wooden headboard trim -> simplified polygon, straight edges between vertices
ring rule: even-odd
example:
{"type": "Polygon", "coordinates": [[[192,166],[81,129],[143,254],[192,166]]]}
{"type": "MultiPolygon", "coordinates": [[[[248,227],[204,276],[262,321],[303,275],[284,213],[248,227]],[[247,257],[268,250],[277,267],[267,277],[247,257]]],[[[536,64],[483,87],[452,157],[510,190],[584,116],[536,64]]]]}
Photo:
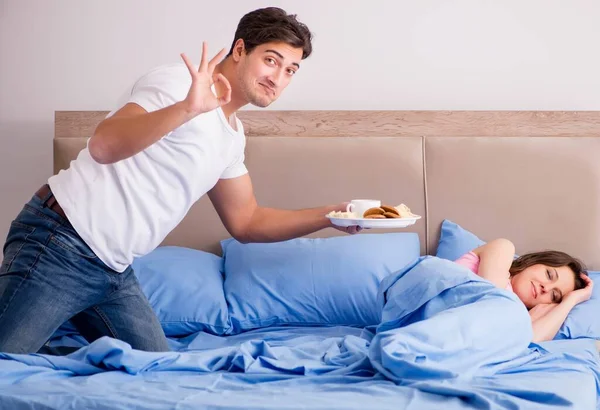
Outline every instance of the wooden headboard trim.
{"type": "MultiPolygon", "coordinates": [[[[416,137],[437,136],[460,137],[600,137],[600,111],[293,111],[245,110],[239,112],[238,116],[243,123],[247,136],[300,137],[338,137],[371,136],[416,137]]],[[[55,116],[55,138],[78,138],[91,136],[96,126],[107,115],[109,111],[56,111],[55,116]]]]}

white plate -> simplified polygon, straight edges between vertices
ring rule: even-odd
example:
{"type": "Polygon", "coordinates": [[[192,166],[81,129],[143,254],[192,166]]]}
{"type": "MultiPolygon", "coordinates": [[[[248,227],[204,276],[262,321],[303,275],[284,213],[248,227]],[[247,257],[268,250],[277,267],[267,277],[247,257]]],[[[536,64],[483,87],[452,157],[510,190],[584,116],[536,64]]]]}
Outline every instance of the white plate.
{"type": "Polygon", "coordinates": [[[363,228],[402,228],[410,226],[416,223],[417,220],[421,218],[421,216],[416,216],[408,218],[392,218],[380,219],[358,218],[339,218],[327,216],[333,224],[340,227],[359,226],[363,228]]]}

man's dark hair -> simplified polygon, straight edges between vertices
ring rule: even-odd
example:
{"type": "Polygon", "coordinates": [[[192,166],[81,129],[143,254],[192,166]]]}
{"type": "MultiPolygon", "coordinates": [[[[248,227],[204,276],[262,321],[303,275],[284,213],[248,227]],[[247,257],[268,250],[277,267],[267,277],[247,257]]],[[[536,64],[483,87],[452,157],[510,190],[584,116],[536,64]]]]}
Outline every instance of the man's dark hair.
{"type": "Polygon", "coordinates": [[[287,14],[283,9],[275,7],[268,7],[255,10],[244,15],[238,24],[232,44],[228,56],[232,54],[234,46],[237,40],[241,38],[244,42],[246,52],[249,53],[256,47],[262,44],[273,42],[284,42],[295,48],[303,48],[302,60],[306,58],[312,53],[312,35],[307,26],[296,19],[296,15],[287,14]]]}

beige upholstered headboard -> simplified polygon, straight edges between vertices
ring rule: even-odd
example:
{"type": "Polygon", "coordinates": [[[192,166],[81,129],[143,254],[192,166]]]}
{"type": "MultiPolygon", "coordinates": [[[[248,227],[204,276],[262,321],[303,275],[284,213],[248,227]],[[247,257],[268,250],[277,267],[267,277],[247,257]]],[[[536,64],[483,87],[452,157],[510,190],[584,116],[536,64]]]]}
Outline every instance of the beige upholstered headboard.
{"type": "MultiPolygon", "coordinates": [[[[600,270],[600,112],[362,111],[244,111],[239,113],[247,134],[247,163],[259,203],[266,206],[289,208],[309,207],[337,203],[354,198],[375,198],[394,205],[404,202],[424,218],[410,229],[420,235],[423,253],[435,254],[441,222],[447,217],[487,240],[498,237],[511,238],[520,253],[551,248],[564,250],[584,259],[591,268],[600,270]]],[[[202,198],[182,222],[166,239],[164,244],[190,247],[219,253],[219,240],[229,237],[207,198],[202,198]]],[[[55,118],[54,171],[68,167],[107,112],[72,112],[58,111],[55,118]]],[[[327,229],[311,236],[341,235],[337,230],[327,229]]]]}

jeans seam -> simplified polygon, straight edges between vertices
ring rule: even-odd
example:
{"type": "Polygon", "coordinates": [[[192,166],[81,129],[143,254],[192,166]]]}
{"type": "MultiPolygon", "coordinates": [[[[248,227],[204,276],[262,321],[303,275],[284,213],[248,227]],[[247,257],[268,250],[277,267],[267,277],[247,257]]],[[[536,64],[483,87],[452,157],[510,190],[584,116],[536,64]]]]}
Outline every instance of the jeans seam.
{"type": "Polygon", "coordinates": [[[35,233],[35,229],[34,227],[32,231],[31,229],[28,234],[25,237],[17,251],[15,252],[13,256],[8,262],[6,268],[7,272],[9,271],[14,261],[19,253],[20,253],[31,234],[35,233]]]}
{"type": "MultiPolygon", "coordinates": [[[[89,260],[99,260],[98,256],[94,253],[93,256],[83,254],[67,246],[60,242],[60,240],[54,238],[56,230],[59,226],[63,226],[68,228],[69,226],[65,220],[57,221],[49,217],[33,207],[26,204],[25,207],[27,211],[55,224],[58,226],[53,227],[52,234],[50,240],[57,245],[64,249],[65,251],[70,252],[78,256],[85,258],[89,260]]],[[[80,238],[84,244],[86,242],[80,238]]],[[[89,247],[86,243],[85,245],[89,247]]]]}
{"type": "MultiPolygon", "coordinates": [[[[50,236],[49,236],[45,244],[41,248],[37,254],[34,261],[22,279],[19,283],[11,296],[7,302],[5,307],[0,313],[0,318],[2,317],[18,293],[21,289],[23,284],[29,277],[31,272],[36,266],[42,253],[44,252],[48,243],[50,236]]],[[[28,235],[23,242],[23,246],[24,245],[29,235],[28,235]]],[[[14,257],[12,262],[11,260],[11,265],[14,260],[14,257]]],[[[22,245],[20,249],[23,247],[22,245]]]]}
{"type": "Polygon", "coordinates": [[[87,255],[86,255],[75,250],[62,243],[60,240],[55,237],[54,231],[50,239],[52,242],[66,251],[86,259],[90,260],[94,260],[98,259],[98,256],[94,254],[93,256],[87,255]]]}
{"type": "MultiPolygon", "coordinates": [[[[45,219],[48,221],[58,225],[67,226],[67,220],[64,220],[60,215],[56,214],[60,219],[61,220],[57,220],[50,217],[41,212],[37,209],[25,203],[24,207],[26,211],[45,219]]],[[[51,211],[55,213],[57,212],[53,211],[51,211]]]]}
{"type": "Polygon", "coordinates": [[[100,318],[104,323],[112,335],[111,337],[116,339],[120,339],[119,338],[116,331],[112,325],[110,321],[103,311],[97,306],[93,306],[92,309],[97,313],[100,318]]]}

